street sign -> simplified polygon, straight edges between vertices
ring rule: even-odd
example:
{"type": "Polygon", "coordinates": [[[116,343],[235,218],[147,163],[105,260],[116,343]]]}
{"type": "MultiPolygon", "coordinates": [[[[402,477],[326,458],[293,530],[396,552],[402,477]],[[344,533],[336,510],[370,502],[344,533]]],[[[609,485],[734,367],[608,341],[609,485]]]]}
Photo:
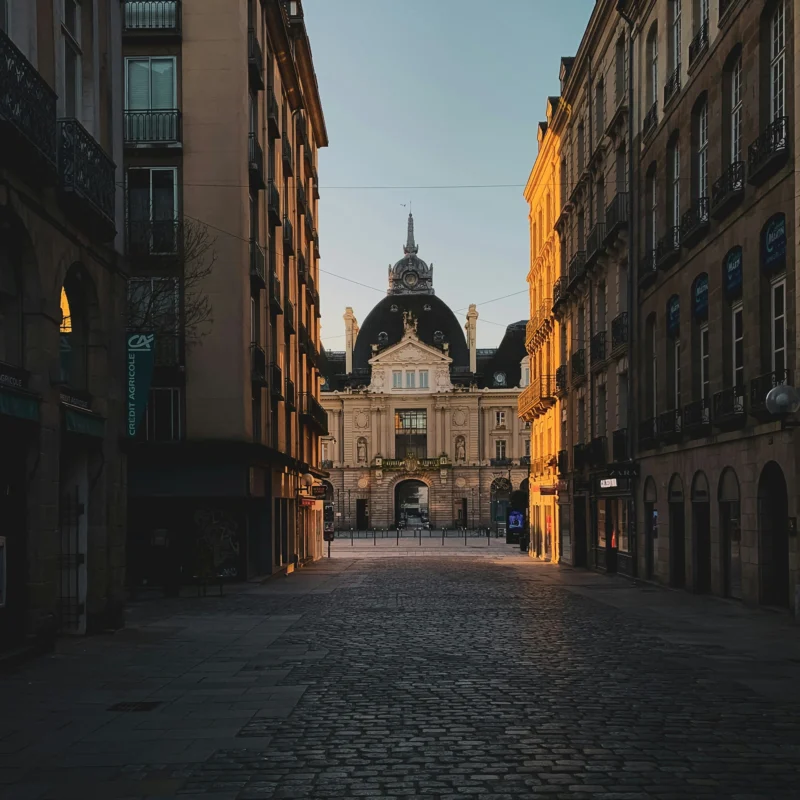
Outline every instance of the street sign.
{"type": "Polygon", "coordinates": [[[323,483],[318,485],[313,485],[311,488],[311,493],[314,498],[323,499],[326,497],[327,492],[327,488],[323,483]]]}

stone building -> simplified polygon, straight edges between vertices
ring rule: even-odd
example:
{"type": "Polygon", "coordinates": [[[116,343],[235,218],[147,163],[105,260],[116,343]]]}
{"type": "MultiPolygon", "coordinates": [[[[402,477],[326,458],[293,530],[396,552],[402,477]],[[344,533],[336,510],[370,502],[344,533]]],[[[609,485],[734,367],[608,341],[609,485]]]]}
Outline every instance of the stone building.
{"type": "Polygon", "coordinates": [[[524,321],[510,325],[497,349],[477,349],[477,311],[473,304],[466,315],[466,338],[453,311],[433,291],[433,267],[419,258],[411,214],[402,258],[389,269],[389,291],[368,315],[359,330],[351,309],[345,313],[347,351],[325,353],[324,383],[321,401],[329,420],[329,435],[322,440],[322,462],[329,472],[329,500],[334,503],[337,527],[362,529],[401,526],[503,526],[514,491],[527,491],[530,457],[530,434],[517,415],[518,395],[529,380],[524,321]]]}
{"type": "Polygon", "coordinates": [[[796,324],[796,159],[790,143],[796,136],[796,3],[785,0],[713,0],[694,3],[660,0],[639,10],[636,52],[638,159],[638,404],[640,574],[671,585],[773,606],[790,607],[799,580],[797,540],[793,521],[797,515],[796,444],[790,431],[766,411],[765,396],[776,384],[797,383],[796,324]]]}
{"type": "Polygon", "coordinates": [[[194,570],[201,551],[213,551],[216,569],[232,579],[284,570],[321,554],[322,506],[308,492],[318,469],[318,437],[328,429],[320,401],[318,368],[320,323],[317,153],[327,145],[327,134],[301,1],[237,0],[231,3],[125,1],[125,188],[127,249],[132,272],[131,324],[156,331],[156,361],[147,408],[130,444],[130,496],[129,532],[132,584],[157,580],[164,545],[177,546],[185,570],[194,570]]]}
{"type": "Polygon", "coordinates": [[[126,474],[122,453],[125,279],[121,258],[122,221],[121,36],[120,4],[94,1],[45,3],[11,0],[0,5],[0,347],[0,649],[19,645],[26,637],[61,632],[79,634],[120,624],[124,593],[126,474]]]}

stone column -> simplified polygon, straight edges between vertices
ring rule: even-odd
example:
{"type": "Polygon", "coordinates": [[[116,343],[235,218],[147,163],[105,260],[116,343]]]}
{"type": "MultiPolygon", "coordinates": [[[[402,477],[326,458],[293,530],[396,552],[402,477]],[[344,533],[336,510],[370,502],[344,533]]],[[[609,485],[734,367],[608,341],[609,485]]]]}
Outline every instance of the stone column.
{"type": "Polygon", "coordinates": [[[346,350],[345,349],[346,361],[346,374],[352,373],[353,365],[352,361],[353,357],[353,350],[358,328],[356,319],[353,313],[352,307],[347,307],[343,317],[345,324],[346,350]]]}
{"type": "Polygon", "coordinates": [[[478,315],[475,304],[470,304],[468,311],[465,328],[467,335],[467,341],[469,349],[470,371],[475,374],[477,367],[476,342],[476,326],[478,315]]]}
{"type": "Polygon", "coordinates": [[[511,454],[511,458],[519,458],[521,455],[519,443],[519,417],[517,416],[516,409],[512,408],[511,412],[512,420],[512,435],[511,454]]]}
{"type": "Polygon", "coordinates": [[[488,460],[492,458],[490,433],[491,429],[491,409],[487,408],[484,408],[484,422],[483,426],[484,432],[484,460],[488,460]]]}

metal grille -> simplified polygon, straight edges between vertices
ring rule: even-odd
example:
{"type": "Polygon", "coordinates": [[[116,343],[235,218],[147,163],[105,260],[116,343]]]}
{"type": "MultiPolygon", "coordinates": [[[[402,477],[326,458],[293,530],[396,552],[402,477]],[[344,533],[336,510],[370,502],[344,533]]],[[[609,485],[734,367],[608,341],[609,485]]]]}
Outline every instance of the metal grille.
{"type": "Polygon", "coordinates": [[[85,553],[80,551],[80,519],[84,512],[84,505],[80,502],[79,489],[75,486],[60,496],[59,523],[61,546],[60,560],[61,572],[60,597],[60,627],[63,632],[79,632],[81,619],[85,612],[85,605],[81,597],[81,568],[85,562],[85,553]]]}

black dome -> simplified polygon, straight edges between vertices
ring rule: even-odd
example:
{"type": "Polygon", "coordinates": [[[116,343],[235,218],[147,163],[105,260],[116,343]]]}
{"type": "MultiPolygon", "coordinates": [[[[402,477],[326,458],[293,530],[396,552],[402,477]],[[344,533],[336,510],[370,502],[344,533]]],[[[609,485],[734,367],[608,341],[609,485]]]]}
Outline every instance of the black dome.
{"type": "Polygon", "coordinates": [[[431,294],[405,295],[388,295],[377,304],[368,315],[360,329],[354,346],[353,369],[369,368],[369,360],[372,356],[372,344],[378,344],[381,332],[387,333],[387,343],[381,342],[382,348],[393,345],[401,340],[404,334],[403,311],[411,312],[418,321],[417,334],[422,343],[440,347],[433,337],[438,330],[444,334],[444,341],[449,343],[449,355],[453,360],[453,366],[469,367],[469,353],[463,329],[452,310],[436,296],[431,294]]]}

